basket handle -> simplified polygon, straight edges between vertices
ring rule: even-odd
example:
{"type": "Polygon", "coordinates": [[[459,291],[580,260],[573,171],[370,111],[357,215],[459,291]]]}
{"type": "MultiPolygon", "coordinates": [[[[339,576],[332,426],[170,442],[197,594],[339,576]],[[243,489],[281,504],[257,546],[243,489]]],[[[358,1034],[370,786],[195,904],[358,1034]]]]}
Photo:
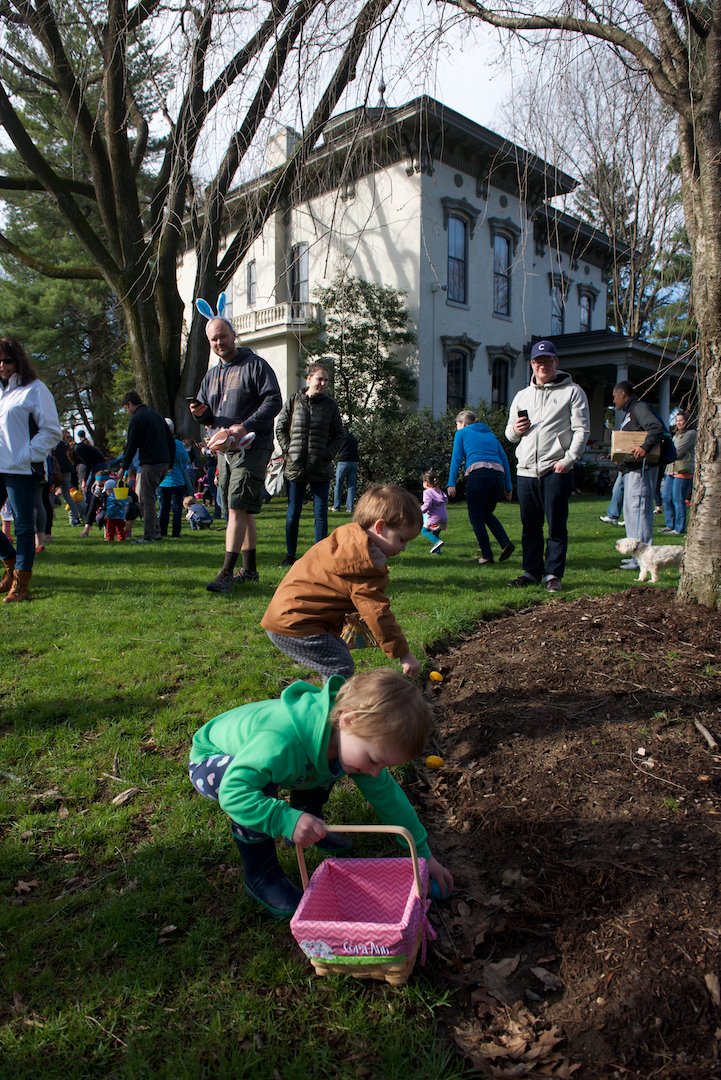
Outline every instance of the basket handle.
{"type": "MultiPolygon", "coordinates": [[[[326,825],[327,832],[354,833],[390,833],[402,836],[407,841],[413,866],[414,881],[419,899],[424,898],[417,852],[415,841],[410,831],[402,826],[390,825],[326,825]]],[[[297,843],[295,846],[303,889],[307,889],[309,881],[303,846],[297,843]]]]}

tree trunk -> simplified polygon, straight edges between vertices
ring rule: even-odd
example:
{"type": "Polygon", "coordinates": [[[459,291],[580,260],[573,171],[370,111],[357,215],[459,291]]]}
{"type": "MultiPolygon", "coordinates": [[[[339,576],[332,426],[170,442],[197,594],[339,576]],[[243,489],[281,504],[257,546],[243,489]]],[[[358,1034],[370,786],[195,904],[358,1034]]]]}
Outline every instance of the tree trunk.
{"type": "Polygon", "coordinates": [[[721,177],[720,173],[721,147],[718,117],[695,117],[693,129],[682,120],[679,126],[682,169],[684,210],[693,259],[693,291],[695,311],[699,328],[698,369],[699,393],[698,438],[696,450],[696,466],[685,554],[678,595],[680,600],[721,609],[721,177]]]}

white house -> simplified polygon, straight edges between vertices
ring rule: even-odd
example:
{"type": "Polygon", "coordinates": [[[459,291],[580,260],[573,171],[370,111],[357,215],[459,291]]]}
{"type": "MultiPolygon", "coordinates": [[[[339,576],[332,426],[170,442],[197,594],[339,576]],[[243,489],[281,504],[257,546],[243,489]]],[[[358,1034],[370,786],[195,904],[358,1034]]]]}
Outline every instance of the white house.
{"type": "MultiPolygon", "coordinates": [[[[297,388],[300,346],[310,317],[320,316],[313,292],[340,271],[403,290],[417,334],[417,349],[407,358],[418,374],[418,407],[430,406],[435,415],[482,399],[503,406],[528,379],[527,355],[532,340],[543,335],[555,339],[564,369],[573,371],[591,398],[596,439],[603,437],[602,420],[613,382],[625,377],[637,382],[660,367],[662,351],[605,332],[606,281],[613,250],[606,235],[549,205],[549,199],[574,189],[574,178],[425,95],[399,107],[358,108],[332,119],[306,167],[294,197],[278,209],[253,244],[227,292],[239,339],[273,364],[285,396],[297,388]],[[593,342],[591,362],[584,346],[593,342]]],[[[268,174],[234,192],[227,205],[228,236],[264,185],[272,184],[277,167],[292,149],[296,135],[285,129],[269,145],[268,174]]],[[[669,406],[669,372],[657,381],[656,404],[669,406]]],[[[181,289],[189,304],[193,267],[189,262],[181,269],[181,289]]]]}

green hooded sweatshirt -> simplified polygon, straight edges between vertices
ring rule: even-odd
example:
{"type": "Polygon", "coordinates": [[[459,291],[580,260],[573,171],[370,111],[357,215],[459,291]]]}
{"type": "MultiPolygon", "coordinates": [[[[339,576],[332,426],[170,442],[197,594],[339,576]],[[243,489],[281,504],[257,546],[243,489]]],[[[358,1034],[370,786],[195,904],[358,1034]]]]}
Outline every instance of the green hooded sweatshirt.
{"type": "MultiPolygon", "coordinates": [[[[283,800],[263,794],[263,789],[270,783],[289,790],[326,786],[345,774],[338,761],[328,762],[328,751],[332,730],[329,718],[337,694],[345,679],[334,674],[322,688],[298,680],[284,690],[279,699],[250,703],[217,716],[198,730],[193,737],[190,761],[196,763],[218,754],[233,757],[217,790],[220,807],[237,823],[271,836],[284,836],[290,839],[302,811],[292,808],[283,800]]],[[[406,827],[415,839],[419,856],[430,859],[426,832],[405,794],[386,768],[376,777],[360,774],[352,776],[352,780],[375,809],[382,823],[406,827]]]]}

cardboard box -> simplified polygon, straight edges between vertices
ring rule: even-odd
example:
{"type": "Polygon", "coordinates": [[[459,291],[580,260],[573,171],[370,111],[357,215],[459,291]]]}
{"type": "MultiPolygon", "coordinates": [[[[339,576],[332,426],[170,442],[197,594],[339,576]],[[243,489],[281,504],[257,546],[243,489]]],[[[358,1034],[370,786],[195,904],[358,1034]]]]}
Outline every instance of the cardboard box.
{"type": "MultiPolygon", "coordinates": [[[[642,446],[647,436],[646,431],[611,431],[611,451],[610,456],[612,461],[617,464],[624,464],[633,460],[631,452],[634,448],[642,446]]],[[[645,460],[651,465],[657,465],[660,459],[660,445],[656,445],[647,455],[645,460]]]]}

